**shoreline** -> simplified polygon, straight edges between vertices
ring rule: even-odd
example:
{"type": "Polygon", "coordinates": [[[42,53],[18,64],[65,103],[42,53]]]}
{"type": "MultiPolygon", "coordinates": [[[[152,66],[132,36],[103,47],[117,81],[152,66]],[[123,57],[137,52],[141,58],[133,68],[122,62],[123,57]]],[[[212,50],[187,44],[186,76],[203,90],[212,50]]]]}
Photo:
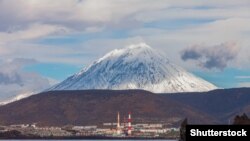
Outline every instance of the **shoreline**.
{"type": "Polygon", "coordinates": [[[148,139],[153,140],[179,140],[175,138],[156,137],[117,137],[101,136],[79,136],[57,137],[53,136],[55,137],[48,137],[32,136],[28,136],[22,135],[20,136],[10,136],[0,137],[0,140],[9,139],[18,139],[23,140],[30,139],[35,140],[44,139],[48,140],[63,139],[71,140],[72,139],[83,139],[100,140],[108,140],[106,139],[111,140],[150,140],[148,139]]]}

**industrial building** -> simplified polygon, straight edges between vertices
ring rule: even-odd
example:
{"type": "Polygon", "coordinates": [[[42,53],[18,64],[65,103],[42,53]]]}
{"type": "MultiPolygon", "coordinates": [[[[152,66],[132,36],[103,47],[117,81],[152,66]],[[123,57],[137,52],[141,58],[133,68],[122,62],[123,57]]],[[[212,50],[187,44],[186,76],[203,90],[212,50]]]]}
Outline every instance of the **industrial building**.
{"type": "Polygon", "coordinates": [[[48,137],[52,136],[57,137],[77,137],[92,136],[115,137],[119,138],[134,137],[145,137],[149,138],[160,137],[170,137],[168,136],[174,137],[179,135],[179,128],[168,127],[168,124],[156,123],[133,123],[132,120],[132,113],[128,111],[128,114],[124,116],[123,120],[121,120],[121,116],[119,112],[117,112],[117,117],[115,122],[109,123],[103,123],[102,126],[92,125],[86,126],[74,125],[76,126],[54,127],[40,127],[35,124],[25,124],[6,126],[1,126],[1,128],[0,132],[11,131],[15,130],[20,132],[25,135],[35,135],[43,137],[48,137]]]}

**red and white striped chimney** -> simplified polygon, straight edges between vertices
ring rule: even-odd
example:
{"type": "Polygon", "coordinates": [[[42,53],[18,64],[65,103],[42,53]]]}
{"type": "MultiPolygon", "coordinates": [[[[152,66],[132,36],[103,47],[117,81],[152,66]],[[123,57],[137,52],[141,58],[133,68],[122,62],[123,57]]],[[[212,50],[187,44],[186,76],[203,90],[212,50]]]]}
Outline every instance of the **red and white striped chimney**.
{"type": "Polygon", "coordinates": [[[132,133],[132,127],[131,123],[132,121],[131,116],[131,112],[129,112],[128,117],[128,135],[131,135],[132,133]]]}

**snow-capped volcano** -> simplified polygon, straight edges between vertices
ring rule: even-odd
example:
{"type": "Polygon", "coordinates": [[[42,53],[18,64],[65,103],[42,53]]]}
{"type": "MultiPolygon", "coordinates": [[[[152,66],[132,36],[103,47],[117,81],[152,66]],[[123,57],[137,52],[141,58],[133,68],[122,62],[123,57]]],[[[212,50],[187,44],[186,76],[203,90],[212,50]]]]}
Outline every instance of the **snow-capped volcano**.
{"type": "Polygon", "coordinates": [[[172,63],[162,55],[149,46],[144,43],[140,43],[142,44],[132,45],[122,49],[116,49],[107,54],[79,72],[71,76],[62,82],[51,88],[50,90],[73,90],[96,89],[113,89],[117,90],[130,89],[141,89],[146,90],[157,93],[187,92],[194,92],[207,91],[211,90],[216,89],[216,86],[198,77],[197,77],[172,63]]]}

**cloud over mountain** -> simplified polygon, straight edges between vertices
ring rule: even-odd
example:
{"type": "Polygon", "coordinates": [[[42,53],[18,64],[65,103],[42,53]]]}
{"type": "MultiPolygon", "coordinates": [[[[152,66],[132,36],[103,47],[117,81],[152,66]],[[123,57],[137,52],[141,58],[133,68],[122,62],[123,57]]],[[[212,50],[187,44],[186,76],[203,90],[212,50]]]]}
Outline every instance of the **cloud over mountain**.
{"type": "Polygon", "coordinates": [[[239,50],[239,48],[236,43],[222,43],[222,44],[211,46],[207,46],[203,47],[202,45],[195,45],[191,47],[187,48],[181,52],[181,57],[183,61],[191,60],[196,61],[199,66],[208,69],[217,69],[222,70],[227,67],[228,63],[237,57],[239,50]]]}
{"type": "Polygon", "coordinates": [[[27,72],[23,70],[24,67],[32,64],[37,63],[37,61],[33,59],[16,58],[16,59],[8,61],[2,61],[0,64],[0,92],[1,90],[0,97],[0,103],[1,103],[7,100],[8,101],[21,95],[28,95],[34,93],[32,92],[37,92],[46,88],[50,86],[49,81],[48,79],[43,77],[36,73],[32,72],[27,72]]]}

